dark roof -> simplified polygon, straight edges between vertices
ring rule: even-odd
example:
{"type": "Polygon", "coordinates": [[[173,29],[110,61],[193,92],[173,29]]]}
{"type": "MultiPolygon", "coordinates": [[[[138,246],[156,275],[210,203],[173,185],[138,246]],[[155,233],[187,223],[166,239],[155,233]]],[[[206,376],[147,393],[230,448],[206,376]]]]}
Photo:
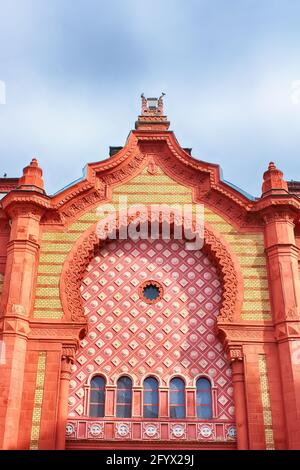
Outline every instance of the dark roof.
{"type": "Polygon", "coordinates": [[[300,181],[288,181],[288,188],[289,192],[293,194],[300,195],[300,181]]]}
{"type": "Polygon", "coordinates": [[[121,146],[110,146],[109,149],[110,158],[111,157],[113,156],[120,151],[123,147],[121,146]]]}
{"type": "Polygon", "coordinates": [[[18,187],[19,178],[9,178],[3,177],[5,178],[0,178],[0,193],[6,193],[18,187]]]}

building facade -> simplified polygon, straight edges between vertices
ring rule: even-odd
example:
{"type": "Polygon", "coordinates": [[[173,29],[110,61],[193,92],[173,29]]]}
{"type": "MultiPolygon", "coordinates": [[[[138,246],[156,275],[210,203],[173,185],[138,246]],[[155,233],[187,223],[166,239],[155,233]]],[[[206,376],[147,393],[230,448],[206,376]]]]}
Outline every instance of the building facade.
{"type": "Polygon", "coordinates": [[[163,111],[163,97],[153,99],[142,97],[141,113],[123,148],[111,147],[109,159],[87,165],[84,177],[53,196],[45,194],[41,170],[35,158],[25,169],[21,178],[0,178],[0,345],[0,448],[9,449],[300,449],[300,310],[299,256],[300,238],[300,183],[284,181],[282,172],[271,162],[262,179],[262,195],[253,199],[221,179],[219,166],[194,159],[190,150],[180,147],[163,111]],[[189,244],[199,229],[202,245],[192,250],[189,244]],[[202,211],[204,224],[197,225],[197,213],[202,211]],[[164,228],[169,226],[169,236],[164,236],[164,228]],[[180,210],[189,207],[189,216],[180,210]]]}

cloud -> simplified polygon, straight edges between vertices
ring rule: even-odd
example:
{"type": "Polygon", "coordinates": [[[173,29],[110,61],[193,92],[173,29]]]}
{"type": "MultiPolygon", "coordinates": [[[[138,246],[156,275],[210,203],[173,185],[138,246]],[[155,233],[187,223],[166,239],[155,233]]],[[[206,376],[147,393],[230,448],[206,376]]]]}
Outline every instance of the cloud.
{"type": "Polygon", "coordinates": [[[259,195],[262,174],[270,160],[275,160],[287,178],[300,179],[298,166],[300,106],[292,102],[292,82],[300,79],[299,47],[300,33],[297,20],[300,14],[300,5],[297,1],[253,0],[233,1],[217,0],[154,0],[150,2],[134,0],[62,1],[12,0],[2,6],[0,34],[0,79],[6,83],[6,105],[0,105],[0,172],[17,177],[34,154],[38,156],[44,171],[47,191],[53,193],[80,176],[82,167],[89,161],[101,160],[107,156],[109,145],[123,145],[139,111],[141,91],[150,96],[166,92],[166,107],[172,128],[183,146],[190,146],[198,158],[221,164],[226,179],[255,195],[259,195]]]}

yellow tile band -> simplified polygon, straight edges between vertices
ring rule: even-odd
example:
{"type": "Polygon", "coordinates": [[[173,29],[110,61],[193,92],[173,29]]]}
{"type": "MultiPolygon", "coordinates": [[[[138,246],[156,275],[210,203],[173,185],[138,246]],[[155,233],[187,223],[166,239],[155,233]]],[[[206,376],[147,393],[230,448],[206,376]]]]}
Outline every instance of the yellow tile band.
{"type": "Polygon", "coordinates": [[[44,390],[44,385],[46,365],[46,360],[47,352],[39,352],[37,369],[36,384],[34,400],[34,405],[32,418],[32,422],[30,444],[30,450],[38,450],[40,432],[41,420],[42,406],[44,390]]]}
{"type": "Polygon", "coordinates": [[[269,386],[268,379],[267,371],[266,354],[259,354],[259,367],[260,379],[261,397],[263,409],[263,416],[265,432],[266,450],[274,450],[275,448],[273,432],[272,421],[272,414],[270,400],[269,386]]]}

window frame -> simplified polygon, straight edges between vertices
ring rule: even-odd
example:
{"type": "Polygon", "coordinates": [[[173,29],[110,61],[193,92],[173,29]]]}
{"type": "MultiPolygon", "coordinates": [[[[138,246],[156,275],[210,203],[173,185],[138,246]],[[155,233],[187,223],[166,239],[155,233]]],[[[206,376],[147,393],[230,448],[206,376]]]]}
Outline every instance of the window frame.
{"type": "Polygon", "coordinates": [[[116,418],[125,419],[130,419],[132,418],[133,408],[133,382],[132,378],[127,375],[121,375],[118,379],[116,383],[115,405],[115,416],[116,418]],[[130,389],[130,395],[131,401],[130,399],[130,404],[125,402],[118,403],[118,391],[129,391],[130,389]],[[118,416],[118,406],[130,406],[130,417],[118,416]],[[118,385],[120,380],[124,378],[126,378],[130,381],[131,387],[127,389],[126,388],[118,389],[118,385]]]}
{"type": "Polygon", "coordinates": [[[195,392],[195,414],[197,419],[202,420],[210,420],[214,419],[215,415],[214,410],[215,408],[214,403],[215,399],[214,395],[214,388],[211,381],[208,377],[204,376],[199,376],[196,381],[195,384],[196,387],[195,392]],[[203,404],[198,404],[198,382],[201,380],[205,380],[209,385],[209,389],[205,389],[201,391],[207,394],[209,390],[210,403],[202,405],[203,404]],[[200,408],[201,410],[201,406],[210,406],[210,416],[208,417],[203,417],[198,415],[198,408],[200,408]]]}
{"type": "Polygon", "coordinates": [[[159,417],[159,411],[160,397],[159,384],[159,380],[155,377],[150,375],[143,380],[143,391],[142,398],[143,396],[142,408],[142,415],[143,419],[158,419],[159,417]],[[145,384],[150,378],[156,382],[156,388],[154,392],[157,396],[157,401],[158,402],[153,405],[152,403],[146,404],[145,403],[145,392],[150,393],[154,391],[150,389],[146,390],[145,389],[145,384]],[[145,406],[148,406],[152,408],[155,407],[157,411],[157,416],[155,417],[146,417],[145,414],[145,406]]]}
{"type": "Polygon", "coordinates": [[[169,384],[169,418],[173,420],[186,420],[187,418],[187,401],[186,384],[185,380],[181,377],[179,376],[175,376],[170,379],[169,384]],[[183,393],[183,403],[178,405],[179,404],[175,404],[175,406],[171,403],[172,393],[174,393],[174,391],[178,393],[183,393]],[[183,408],[184,412],[184,416],[182,417],[172,417],[171,415],[171,411],[172,407],[175,408],[175,407],[179,407],[183,408]],[[171,386],[171,385],[174,380],[180,380],[183,385],[183,386],[182,390],[176,389],[172,391],[171,386]]]}
{"type": "Polygon", "coordinates": [[[102,375],[101,374],[97,374],[92,377],[90,383],[88,397],[89,397],[88,408],[88,416],[91,418],[104,418],[105,416],[106,393],[106,388],[107,382],[106,378],[102,375]],[[103,390],[103,402],[92,402],[91,400],[91,396],[93,391],[100,391],[98,390],[103,390]],[[100,405],[98,404],[103,405],[103,416],[92,416],[91,413],[91,407],[93,406],[100,405]],[[97,379],[100,378],[103,382],[103,387],[101,388],[96,388],[92,386],[93,382],[93,380],[97,379]]]}

